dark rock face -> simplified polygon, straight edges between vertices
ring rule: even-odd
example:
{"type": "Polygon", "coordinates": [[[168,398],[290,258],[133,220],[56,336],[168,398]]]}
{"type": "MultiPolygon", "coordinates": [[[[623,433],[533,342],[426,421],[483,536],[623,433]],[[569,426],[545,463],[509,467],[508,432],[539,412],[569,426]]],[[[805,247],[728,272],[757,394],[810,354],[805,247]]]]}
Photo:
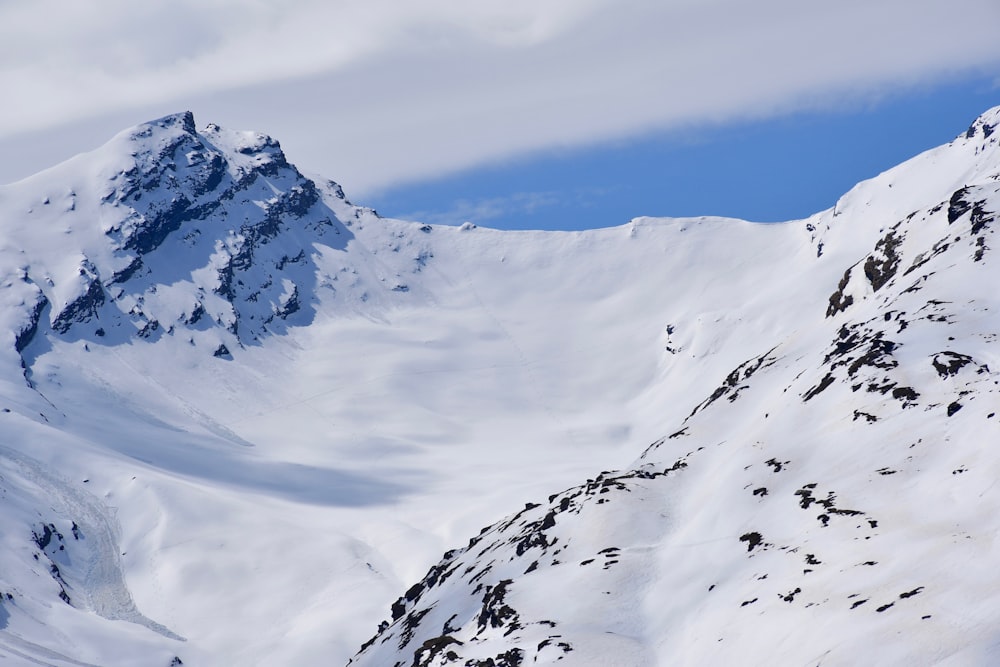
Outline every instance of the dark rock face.
{"type": "Polygon", "coordinates": [[[67,305],[56,317],[51,326],[53,330],[59,333],[66,333],[76,323],[88,322],[97,315],[100,308],[105,302],[105,295],[103,287],[95,277],[90,280],[89,285],[85,293],[67,305]]]}
{"type": "Polygon", "coordinates": [[[49,304],[48,300],[40,290],[36,290],[36,299],[29,311],[27,315],[27,320],[20,330],[15,333],[15,348],[18,353],[22,352],[34,338],[38,330],[43,311],[47,308],[49,304]]]}
{"type": "Polygon", "coordinates": [[[899,258],[896,251],[902,239],[897,237],[895,232],[890,232],[878,241],[874,252],[866,261],[864,267],[865,274],[875,292],[879,291],[895,274],[899,264],[899,258]]]}
{"type": "Polygon", "coordinates": [[[967,201],[968,192],[968,188],[963,188],[954,192],[949,202],[948,213],[948,220],[949,224],[953,223],[972,208],[972,204],[967,201]]]}
{"type": "Polygon", "coordinates": [[[949,224],[956,222],[967,213],[970,213],[970,229],[972,234],[978,234],[995,220],[995,213],[985,210],[986,197],[976,199],[976,195],[986,195],[982,187],[966,187],[954,192],[949,202],[948,215],[949,224]]]}
{"type": "Polygon", "coordinates": [[[846,270],[838,285],[837,289],[829,298],[829,303],[826,315],[828,317],[832,316],[844,311],[854,303],[854,296],[844,293],[850,280],[853,267],[846,270]]]}
{"type": "Polygon", "coordinates": [[[775,362],[775,358],[770,355],[774,352],[774,347],[766,353],[753,359],[748,360],[728,374],[724,382],[704,401],[695,407],[689,418],[710,405],[720,398],[726,396],[730,403],[737,400],[741,391],[748,386],[746,382],[758,371],[771,365],[775,362]]]}
{"type": "Polygon", "coordinates": [[[933,356],[932,364],[939,375],[943,378],[956,375],[961,368],[974,362],[971,356],[949,351],[944,351],[933,356]]]}

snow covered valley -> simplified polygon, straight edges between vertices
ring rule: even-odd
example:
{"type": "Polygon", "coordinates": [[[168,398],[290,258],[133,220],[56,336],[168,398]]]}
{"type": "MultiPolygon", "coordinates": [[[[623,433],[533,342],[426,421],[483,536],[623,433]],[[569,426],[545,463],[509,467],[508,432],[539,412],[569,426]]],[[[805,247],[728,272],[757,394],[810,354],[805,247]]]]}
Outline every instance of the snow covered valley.
{"type": "Polygon", "coordinates": [[[127,129],[100,149],[0,189],[0,333],[0,503],[0,657],[17,665],[538,665],[990,665],[1000,658],[1000,579],[993,573],[1000,526],[1000,312],[992,248],[1000,199],[999,107],[986,113],[956,139],[859,185],[828,210],[806,220],[768,224],[726,219],[637,219],[624,226],[588,232],[511,232],[390,220],[348,202],[336,183],[299,174],[272,138],[210,125],[199,131],[188,113],[127,129]]]}

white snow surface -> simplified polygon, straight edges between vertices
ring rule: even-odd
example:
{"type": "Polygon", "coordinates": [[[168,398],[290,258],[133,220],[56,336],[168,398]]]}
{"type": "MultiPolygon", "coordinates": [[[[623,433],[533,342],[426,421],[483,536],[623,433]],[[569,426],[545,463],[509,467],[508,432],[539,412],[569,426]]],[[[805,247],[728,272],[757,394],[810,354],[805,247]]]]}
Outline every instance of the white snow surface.
{"type": "Polygon", "coordinates": [[[994,232],[1000,201],[999,107],[986,113],[957,139],[854,187],[835,207],[801,221],[765,225],[720,218],[637,219],[621,227],[585,232],[514,232],[384,219],[347,201],[336,183],[302,176],[269,137],[210,126],[198,132],[189,113],[171,116],[125,131],[102,148],[0,190],[0,409],[0,658],[14,665],[357,665],[858,665],[990,665],[1000,660],[1000,579],[995,575],[1000,498],[1000,324],[994,232]]]}

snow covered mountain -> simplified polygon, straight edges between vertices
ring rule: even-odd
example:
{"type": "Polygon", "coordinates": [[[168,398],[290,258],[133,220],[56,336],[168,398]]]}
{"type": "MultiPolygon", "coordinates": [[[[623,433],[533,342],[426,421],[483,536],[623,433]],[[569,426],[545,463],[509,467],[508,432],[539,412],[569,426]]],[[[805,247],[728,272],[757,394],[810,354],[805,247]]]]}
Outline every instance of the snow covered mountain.
{"type": "MultiPolygon", "coordinates": [[[[962,138],[857,187],[828,212],[765,233],[793,237],[804,225],[814,250],[812,266],[800,254],[773,264],[770,281],[751,275],[730,287],[741,292],[747,305],[731,313],[742,352],[732,358],[726,346],[712,351],[736,361],[711,393],[693,394],[666,433],[623,470],[601,473],[491,525],[461,548],[450,551],[391,607],[391,618],[354,660],[362,665],[494,665],[549,664],[565,658],[571,664],[992,664],[997,660],[998,582],[993,572],[996,545],[1000,427],[1000,362],[996,345],[1000,329],[991,250],[1000,194],[996,129],[1000,116],[996,109],[978,120],[962,138]],[[837,281],[819,266],[831,264],[843,273],[837,281]]],[[[667,345],[668,354],[684,354],[691,344],[667,345]]],[[[667,330],[679,336],[689,318],[667,330]]]]}
{"type": "Polygon", "coordinates": [[[199,132],[190,113],[171,116],[125,131],[104,147],[0,190],[0,272],[3,276],[0,487],[7,509],[0,516],[0,655],[15,665],[325,664],[382,665],[935,664],[984,665],[996,662],[999,581],[992,573],[1000,474],[1000,360],[993,234],[1000,203],[999,107],[983,115],[960,137],[857,186],[829,210],[802,221],[764,225],[725,219],[637,219],[621,227],[582,233],[504,232],[387,220],[349,203],[336,183],[303,177],[269,137],[210,126],[199,132]]]}

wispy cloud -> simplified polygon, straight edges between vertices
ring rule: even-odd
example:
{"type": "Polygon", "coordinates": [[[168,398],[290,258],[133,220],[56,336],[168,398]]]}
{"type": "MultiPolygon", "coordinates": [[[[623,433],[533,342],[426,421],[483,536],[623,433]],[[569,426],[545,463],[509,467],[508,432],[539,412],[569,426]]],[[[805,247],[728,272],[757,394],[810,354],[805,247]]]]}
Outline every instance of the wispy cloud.
{"type": "Polygon", "coordinates": [[[485,225],[492,221],[533,215],[546,208],[559,206],[565,202],[565,197],[555,192],[523,192],[501,197],[474,199],[460,199],[453,202],[450,208],[443,210],[414,211],[399,216],[403,219],[435,224],[457,225],[467,222],[485,225]]]}
{"type": "Polygon", "coordinates": [[[679,0],[658,3],[645,0],[486,0],[469,4],[438,0],[410,4],[391,0],[288,0],[280,4],[231,0],[105,0],[99,4],[40,0],[33,2],[0,2],[0,129],[0,144],[30,135],[38,142],[56,126],[73,126],[81,136],[102,118],[130,109],[142,114],[191,108],[200,119],[275,133],[299,163],[343,181],[354,194],[545,149],[586,144],[692,124],[719,123],[858,101],[973,70],[987,72],[1000,66],[1000,4],[993,0],[843,0],[837,3],[796,0],[679,0]]]}

